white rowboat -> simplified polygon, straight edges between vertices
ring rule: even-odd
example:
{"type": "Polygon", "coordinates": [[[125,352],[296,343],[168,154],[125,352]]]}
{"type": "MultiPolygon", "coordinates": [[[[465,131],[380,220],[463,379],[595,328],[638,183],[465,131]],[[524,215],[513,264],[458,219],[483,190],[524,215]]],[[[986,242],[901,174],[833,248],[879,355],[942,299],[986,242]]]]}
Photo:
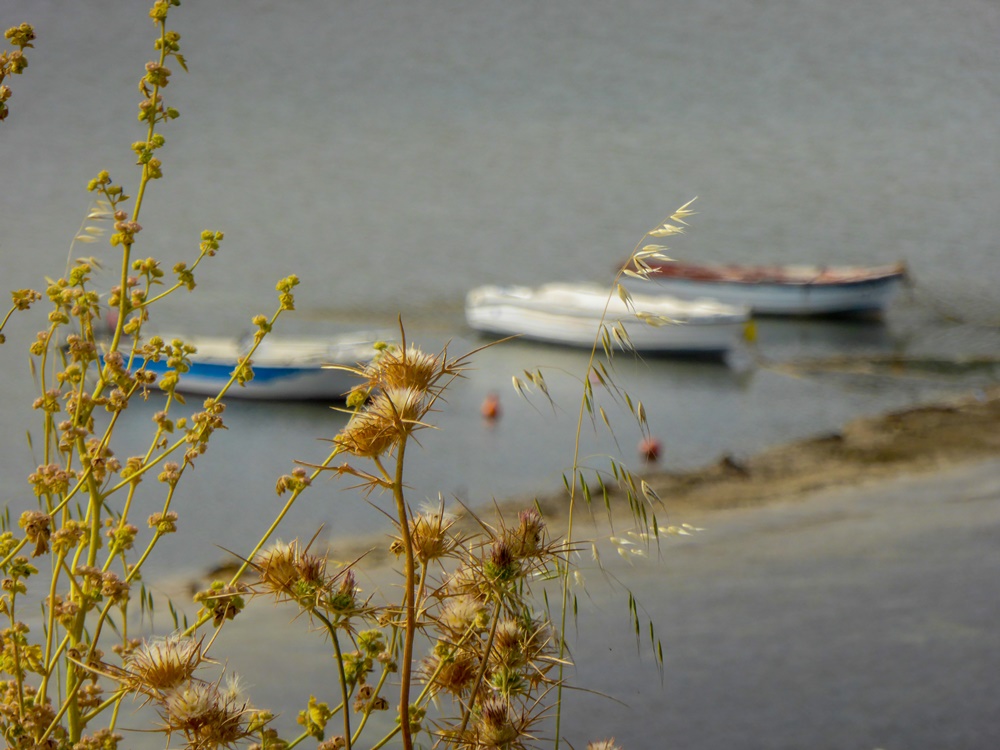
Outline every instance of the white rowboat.
{"type": "Polygon", "coordinates": [[[630,306],[600,285],[581,283],[549,283],[536,288],[517,286],[483,286],[471,290],[466,297],[465,314],[469,326],[477,331],[497,335],[520,335],[526,338],[556,344],[589,348],[597,341],[601,320],[607,305],[604,321],[610,343],[618,349],[632,348],[639,352],[670,354],[724,354],[740,340],[749,316],[748,309],[723,304],[712,300],[680,300],[661,295],[632,294],[630,306]],[[625,330],[629,344],[614,337],[612,329],[617,326],[625,330]]]}
{"type": "Polygon", "coordinates": [[[709,297],[729,304],[746,305],[756,315],[835,315],[883,312],[904,283],[907,271],[902,263],[882,266],[845,266],[785,265],[773,266],[696,264],[677,261],[647,261],[654,271],[647,280],[628,278],[628,289],[645,294],[664,294],[687,299],[709,297]]]}

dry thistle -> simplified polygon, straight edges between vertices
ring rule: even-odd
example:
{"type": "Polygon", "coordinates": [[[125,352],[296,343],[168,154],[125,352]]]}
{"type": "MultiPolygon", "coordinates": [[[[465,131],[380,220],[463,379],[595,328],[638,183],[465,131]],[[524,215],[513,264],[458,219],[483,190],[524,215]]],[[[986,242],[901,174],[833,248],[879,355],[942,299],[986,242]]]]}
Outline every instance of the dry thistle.
{"type": "Polygon", "coordinates": [[[486,607],[477,597],[466,594],[459,594],[446,599],[437,620],[438,626],[455,639],[462,638],[469,630],[482,631],[488,626],[489,617],[486,607]]]}
{"type": "Polygon", "coordinates": [[[542,551],[544,547],[545,522],[540,513],[534,508],[528,508],[519,513],[519,527],[508,535],[518,555],[522,557],[532,556],[542,551]]]}
{"type": "Polygon", "coordinates": [[[524,741],[532,739],[526,730],[532,721],[525,715],[515,716],[515,711],[508,700],[499,696],[493,696],[482,702],[475,712],[475,723],[461,740],[460,747],[478,750],[521,750],[525,749],[524,741]]]}
{"type": "MultiPolygon", "coordinates": [[[[458,539],[451,535],[449,531],[456,521],[456,517],[440,509],[419,514],[410,518],[410,535],[415,559],[424,565],[433,560],[439,560],[450,555],[459,543],[458,539]]],[[[402,546],[402,541],[398,540],[393,544],[394,549],[402,546]]]]}
{"type": "Polygon", "coordinates": [[[175,635],[144,642],[124,657],[124,670],[115,676],[130,692],[154,695],[172,689],[190,680],[194,672],[206,658],[201,652],[202,640],[175,635]]]}
{"type": "Polygon", "coordinates": [[[335,444],[347,452],[360,457],[377,458],[392,450],[412,432],[422,426],[421,420],[429,409],[430,403],[425,392],[410,388],[378,392],[365,407],[355,414],[347,425],[334,439],[335,444]]]}
{"type": "Polygon", "coordinates": [[[383,348],[373,360],[361,373],[367,378],[367,388],[372,389],[390,390],[398,388],[405,389],[411,388],[425,392],[430,390],[444,374],[448,374],[449,364],[443,357],[426,353],[411,344],[405,348],[391,346],[383,348]]]}
{"type": "Polygon", "coordinates": [[[433,684],[434,692],[446,692],[457,698],[467,697],[475,687],[481,667],[480,661],[473,652],[442,641],[436,644],[430,655],[424,662],[422,671],[424,680],[433,684]]]}
{"type": "Polygon", "coordinates": [[[294,599],[310,605],[315,601],[316,592],[326,587],[326,559],[300,549],[298,541],[294,539],[290,544],[277,543],[269,549],[262,551],[254,561],[253,566],[257,571],[264,588],[274,594],[276,600],[294,599]]]}
{"type": "Polygon", "coordinates": [[[248,701],[242,697],[238,680],[231,677],[224,689],[215,683],[193,680],[164,694],[160,702],[159,710],[166,734],[180,733],[185,737],[189,747],[195,750],[213,750],[220,747],[233,747],[240,740],[248,736],[247,720],[253,712],[248,701]]]}

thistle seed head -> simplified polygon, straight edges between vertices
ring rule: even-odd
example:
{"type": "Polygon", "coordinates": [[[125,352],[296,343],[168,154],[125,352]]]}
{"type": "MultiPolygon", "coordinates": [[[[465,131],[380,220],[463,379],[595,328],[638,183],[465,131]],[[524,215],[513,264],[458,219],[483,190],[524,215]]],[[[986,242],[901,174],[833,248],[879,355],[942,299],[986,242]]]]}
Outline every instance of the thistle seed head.
{"type": "Polygon", "coordinates": [[[147,694],[169,690],[187,682],[204,659],[201,650],[201,641],[172,634],[165,638],[160,638],[145,642],[124,657],[124,682],[130,690],[147,694]]]}
{"type": "Polygon", "coordinates": [[[198,748],[232,747],[240,740],[248,736],[246,720],[252,712],[248,702],[230,684],[223,690],[218,685],[198,680],[193,680],[166,693],[161,701],[160,712],[167,734],[177,732],[184,735],[191,747],[198,748]]]}
{"type": "Polygon", "coordinates": [[[518,738],[520,733],[512,718],[510,703],[502,697],[494,696],[484,700],[479,709],[476,726],[478,745],[484,748],[510,748],[518,738]]]}
{"type": "Polygon", "coordinates": [[[436,690],[446,692],[456,697],[463,697],[470,694],[477,680],[480,667],[480,661],[469,651],[458,649],[448,643],[438,642],[424,666],[425,679],[432,680],[436,690]]]}
{"type": "Polygon", "coordinates": [[[516,579],[521,573],[521,567],[514,549],[507,539],[498,539],[491,545],[488,555],[483,564],[483,569],[489,579],[496,583],[507,583],[516,579]]]}
{"type": "Polygon", "coordinates": [[[302,594],[303,590],[314,591],[323,587],[326,583],[326,559],[300,549],[298,541],[295,540],[288,544],[279,542],[259,554],[254,563],[262,584],[279,599],[302,594]]]}
{"type": "Polygon", "coordinates": [[[353,416],[348,424],[334,439],[335,444],[345,451],[358,457],[376,458],[389,451],[393,445],[396,436],[390,425],[366,412],[362,411],[353,416]]]}
{"type": "Polygon", "coordinates": [[[391,450],[406,436],[421,426],[421,421],[429,407],[425,392],[412,388],[395,388],[377,393],[363,410],[354,415],[348,424],[333,441],[346,451],[361,457],[376,458],[391,450]]]}
{"type": "Polygon", "coordinates": [[[498,623],[493,645],[492,659],[497,665],[510,669],[515,669],[522,666],[526,663],[525,655],[522,646],[522,630],[519,622],[512,619],[506,619],[498,623]]]}
{"type": "Polygon", "coordinates": [[[438,619],[439,626],[457,639],[461,637],[470,630],[481,630],[485,628],[488,622],[488,613],[483,603],[471,595],[464,594],[447,599],[438,619]]]}
{"type": "Polygon", "coordinates": [[[414,389],[426,393],[446,370],[446,363],[438,356],[426,353],[412,345],[404,349],[397,347],[386,347],[365,369],[369,387],[386,390],[395,389],[414,389]]]}
{"type": "Polygon", "coordinates": [[[513,542],[519,556],[524,557],[530,556],[540,551],[543,546],[545,523],[540,513],[535,508],[529,508],[522,511],[519,515],[519,525],[514,536],[513,542]]]}
{"type": "Polygon", "coordinates": [[[452,515],[437,511],[431,511],[414,516],[410,522],[410,531],[411,541],[416,559],[425,564],[432,560],[444,558],[454,549],[458,542],[449,532],[450,527],[454,524],[456,519],[452,515]]]}

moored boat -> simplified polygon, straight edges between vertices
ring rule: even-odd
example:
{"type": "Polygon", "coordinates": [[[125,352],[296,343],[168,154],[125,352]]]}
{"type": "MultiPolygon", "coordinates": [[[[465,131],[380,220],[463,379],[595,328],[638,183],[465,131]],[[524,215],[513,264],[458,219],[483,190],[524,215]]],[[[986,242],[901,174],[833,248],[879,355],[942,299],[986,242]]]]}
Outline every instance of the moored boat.
{"type": "Polygon", "coordinates": [[[519,335],[532,340],[577,347],[591,347],[598,338],[602,317],[608,335],[603,339],[615,348],[662,354],[724,354],[740,340],[749,316],[747,309],[709,300],[680,300],[661,295],[632,294],[629,304],[600,285],[581,283],[549,283],[538,287],[488,285],[472,289],[466,297],[465,314],[469,327],[481,332],[501,336],[519,335]],[[615,328],[626,335],[615,335],[615,328]]]}
{"type": "MultiPolygon", "coordinates": [[[[244,385],[234,384],[227,392],[226,397],[261,400],[343,400],[347,392],[360,382],[352,373],[326,365],[354,367],[369,362],[375,354],[374,343],[387,338],[377,332],[358,332],[319,338],[286,338],[268,334],[250,359],[254,377],[244,385]]],[[[230,378],[240,358],[248,352],[253,342],[230,337],[178,336],[184,343],[196,347],[196,352],[191,354],[189,370],[179,374],[177,391],[188,394],[215,396],[230,378]]],[[[170,369],[164,357],[158,361],[146,360],[145,369],[161,377],[170,369]]],[[[160,335],[168,343],[172,337],[160,335]]]]}
{"type": "Polygon", "coordinates": [[[902,263],[878,266],[760,265],[699,264],[677,261],[644,261],[651,271],[648,280],[630,277],[626,285],[636,292],[648,294],[664,294],[689,299],[708,296],[725,303],[748,306],[755,315],[838,315],[883,312],[906,280],[906,267],[902,263]]]}

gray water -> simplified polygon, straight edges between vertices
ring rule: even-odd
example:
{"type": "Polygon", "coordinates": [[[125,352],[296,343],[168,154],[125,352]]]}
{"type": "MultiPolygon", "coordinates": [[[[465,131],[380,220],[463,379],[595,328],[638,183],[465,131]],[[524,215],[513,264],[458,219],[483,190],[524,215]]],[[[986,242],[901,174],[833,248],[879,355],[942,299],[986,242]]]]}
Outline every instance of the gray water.
{"type": "MultiPolygon", "coordinates": [[[[681,2],[569,0],[487,2],[214,0],[171,11],[191,73],[176,70],[165,96],[182,117],[165,128],[164,179],[148,191],[136,253],[172,264],[193,258],[203,228],[225,231],[222,253],[199,272],[197,292],[170,300],[153,321],[165,329],[229,335],[247,330],[251,316],[275,308],[274,282],[291,272],[301,276],[296,312],[282,321],[281,331],[309,333],[406,323],[409,338],[460,353],[481,343],[461,322],[463,293],[480,282],[533,283],[557,279],[607,280],[644,232],[697,195],[691,232],[670,244],[675,257],[715,261],[853,263],[906,262],[916,283],[881,323],[764,321],[758,352],[769,363],[809,356],[869,353],[938,357],[995,356],[1000,349],[997,241],[1000,234],[1000,5],[982,0],[681,2]]],[[[41,285],[40,276],[59,276],[90,201],[84,186],[102,168],[134,191],[131,143],[144,135],[135,119],[138,78],[154,51],[146,3],[121,0],[3,0],[0,18],[4,28],[29,20],[39,35],[25,75],[12,80],[11,116],[0,127],[0,276],[8,289],[41,285]]],[[[620,382],[647,406],[652,431],[665,442],[664,467],[683,469],[834,429],[855,416],[905,406],[994,382],[976,377],[861,378],[838,375],[794,377],[766,367],[621,359],[620,382]]],[[[558,489],[571,454],[585,355],[517,342],[482,353],[410,460],[411,502],[455,495],[476,506],[498,497],[558,489]],[[509,385],[512,374],[546,367],[556,404],[519,402],[509,385]],[[479,402],[491,390],[502,391],[503,418],[491,428],[479,418],[479,402]]],[[[231,403],[228,426],[194,473],[181,523],[196,546],[163,549],[161,561],[183,573],[215,562],[264,527],[280,504],[270,488],[297,460],[319,461],[344,418],[324,405],[231,403]]],[[[38,311],[11,322],[0,366],[5,382],[0,468],[5,477],[25,475],[34,465],[24,441],[33,393],[23,348],[44,321],[38,311]]],[[[282,537],[310,537],[320,523],[331,538],[384,532],[381,514],[335,482],[320,481],[282,528],[282,537]]],[[[623,413],[610,407],[619,438],[587,437],[585,452],[634,460],[638,433],[623,413]]],[[[140,453],[153,402],[131,406],[117,454],[140,453]]],[[[75,246],[73,256],[113,253],[97,244],[75,246]]],[[[23,491],[12,483],[4,498],[20,508],[23,491]]]]}

